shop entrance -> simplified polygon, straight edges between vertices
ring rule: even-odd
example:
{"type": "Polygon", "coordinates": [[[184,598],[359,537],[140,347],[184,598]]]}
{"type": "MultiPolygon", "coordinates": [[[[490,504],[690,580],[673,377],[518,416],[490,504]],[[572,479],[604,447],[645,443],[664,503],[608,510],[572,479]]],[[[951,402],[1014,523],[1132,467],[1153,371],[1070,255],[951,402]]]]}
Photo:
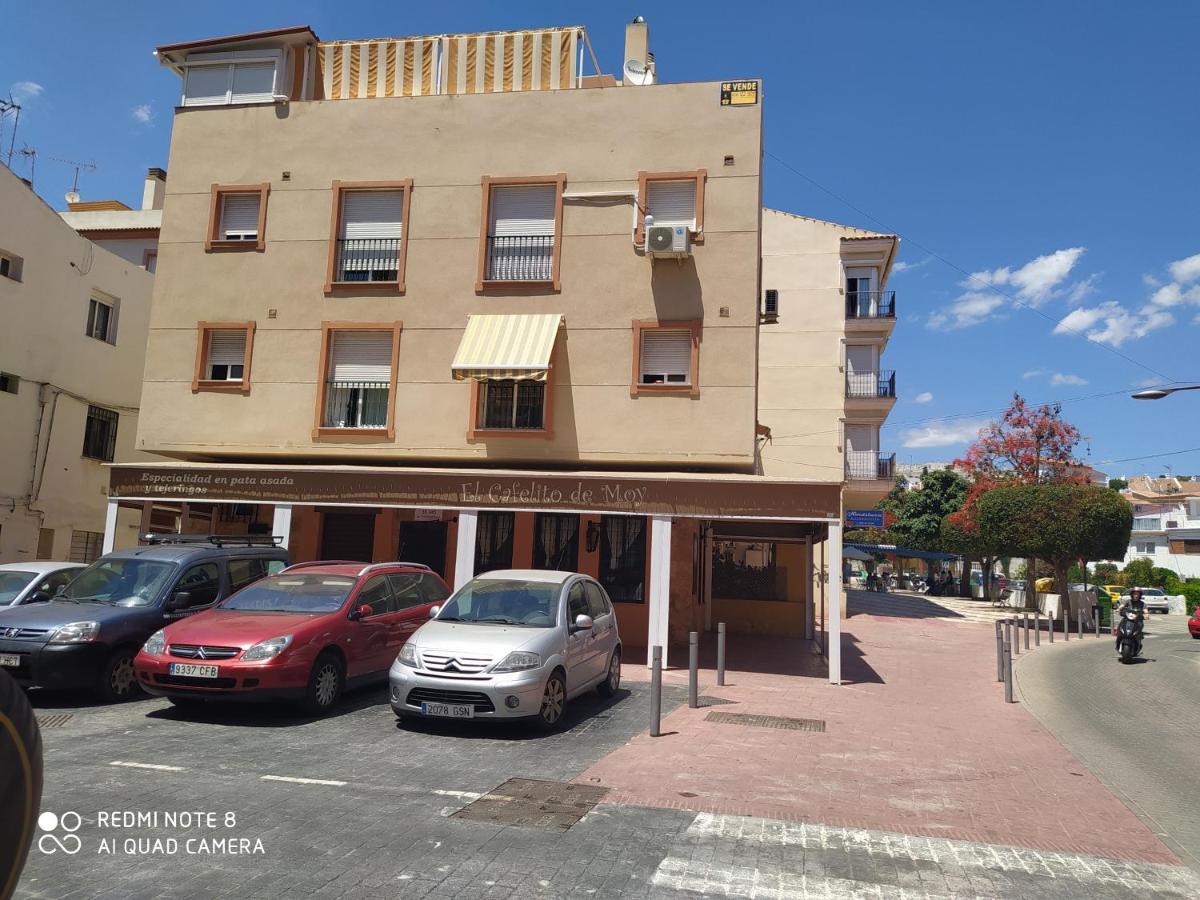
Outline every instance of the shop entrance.
{"type": "Polygon", "coordinates": [[[373,561],[375,513],[345,512],[324,512],[322,518],[320,558],[327,560],[348,560],[368,562],[373,561]]]}
{"type": "Polygon", "coordinates": [[[710,533],[709,585],[707,591],[712,606],[710,614],[712,623],[725,621],[729,632],[787,638],[804,638],[812,593],[811,537],[808,526],[794,524],[716,522],[710,533]]]}
{"type": "Polygon", "coordinates": [[[420,563],[428,566],[441,576],[445,577],[447,534],[448,526],[446,522],[436,521],[406,521],[400,523],[400,532],[397,559],[402,561],[420,563]]]}

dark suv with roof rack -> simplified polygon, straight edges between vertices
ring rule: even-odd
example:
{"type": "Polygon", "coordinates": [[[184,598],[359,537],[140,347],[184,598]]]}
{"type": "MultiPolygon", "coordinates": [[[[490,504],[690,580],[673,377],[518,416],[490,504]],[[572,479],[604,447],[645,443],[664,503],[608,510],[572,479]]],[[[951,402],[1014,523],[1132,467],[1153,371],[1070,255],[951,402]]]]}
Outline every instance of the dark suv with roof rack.
{"type": "Polygon", "coordinates": [[[23,685],[60,689],[90,688],[109,701],[125,699],[138,692],[132,660],[148,637],[168,623],[208,609],[241,588],[286,567],[289,557],[277,538],[198,535],[146,535],[147,545],[107,554],[78,573],[71,583],[47,601],[0,610],[0,667],[23,685]]]}

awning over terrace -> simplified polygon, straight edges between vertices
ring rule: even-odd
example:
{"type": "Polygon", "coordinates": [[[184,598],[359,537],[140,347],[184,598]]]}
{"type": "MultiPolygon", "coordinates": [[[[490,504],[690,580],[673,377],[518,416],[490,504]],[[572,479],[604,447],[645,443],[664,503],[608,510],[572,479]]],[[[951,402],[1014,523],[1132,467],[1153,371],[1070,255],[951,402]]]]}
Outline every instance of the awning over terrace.
{"type": "Polygon", "coordinates": [[[853,548],[871,554],[879,554],[893,556],[906,559],[917,559],[933,561],[948,561],[958,559],[960,555],[946,552],[932,551],[926,551],[884,544],[848,543],[844,547],[853,548]]]}

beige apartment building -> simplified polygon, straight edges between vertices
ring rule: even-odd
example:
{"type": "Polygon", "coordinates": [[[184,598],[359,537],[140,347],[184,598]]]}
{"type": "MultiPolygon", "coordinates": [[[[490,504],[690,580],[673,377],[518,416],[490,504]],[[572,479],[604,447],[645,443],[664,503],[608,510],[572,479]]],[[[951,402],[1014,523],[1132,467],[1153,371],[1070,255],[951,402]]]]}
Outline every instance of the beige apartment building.
{"type": "MultiPolygon", "coordinates": [[[[0,300],[4,323],[0,338],[0,562],[47,559],[89,562],[100,555],[106,527],[108,476],[105,464],[145,457],[133,451],[154,276],[79,235],[18,176],[0,166],[0,300]]],[[[141,513],[127,510],[110,524],[111,541],[118,546],[136,545],[141,513]]]]}
{"type": "Polygon", "coordinates": [[[844,422],[882,421],[878,395],[865,411],[846,397],[845,337],[881,350],[891,326],[881,300],[895,239],[774,213],[761,210],[762,108],[758,80],[660,84],[643,22],[628,26],[620,78],[597,72],[583,28],[323,42],[307,27],[161,46],[157,55],[183,82],[172,138],[137,448],[173,458],[171,463],[113,467],[111,511],[176,503],[185,521],[202,514],[213,529],[278,534],[294,558],[405,559],[429,564],[457,586],[490,568],[576,569],[599,578],[615,602],[624,641],[630,647],[677,644],[724,621],[734,634],[813,641],[829,657],[829,679],[840,681],[839,598],[844,422]],[[875,278],[855,285],[872,328],[848,321],[843,272],[874,265],[875,278]],[[768,272],[778,285],[778,324],[763,325],[762,287],[768,272]],[[773,437],[771,430],[825,435],[815,450],[773,437]],[[789,385],[803,384],[804,411],[787,407],[789,385]],[[810,297],[799,285],[815,275],[822,280],[810,297]]]}
{"type": "Polygon", "coordinates": [[[86,201],[75,191],[69,192],[66,197],[68,209],[60,214],[67,223],[82,235],[105,249],[151,273],[156,272],[158,235],[161,227],[162,208],[165,194],[166,172],[157,166],[147,170],[140,209],[134,209],[115,199],[86,201]]]}

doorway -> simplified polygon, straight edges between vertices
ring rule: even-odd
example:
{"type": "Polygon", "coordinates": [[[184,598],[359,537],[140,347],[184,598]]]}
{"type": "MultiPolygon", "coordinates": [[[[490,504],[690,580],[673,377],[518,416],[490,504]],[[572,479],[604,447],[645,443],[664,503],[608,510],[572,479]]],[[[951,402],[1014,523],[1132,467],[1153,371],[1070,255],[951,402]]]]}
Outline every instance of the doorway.
{"type": "Polygon", "coordinates": [[[402,561],[420,563],[428,566],[440,576],[445,577],[446,550],[448,527],[447,522],[437,521],[405,521],[400,523],[400,532],[397,559],[402,561]]]}
{"type": "Polygon", "coordinates": [[[369,562],[373,561],[375,515],[371,513],[349,512],[324,512],[322,518],[321,541],[321,558],[327,560],[347,560],[369,562]]]}

